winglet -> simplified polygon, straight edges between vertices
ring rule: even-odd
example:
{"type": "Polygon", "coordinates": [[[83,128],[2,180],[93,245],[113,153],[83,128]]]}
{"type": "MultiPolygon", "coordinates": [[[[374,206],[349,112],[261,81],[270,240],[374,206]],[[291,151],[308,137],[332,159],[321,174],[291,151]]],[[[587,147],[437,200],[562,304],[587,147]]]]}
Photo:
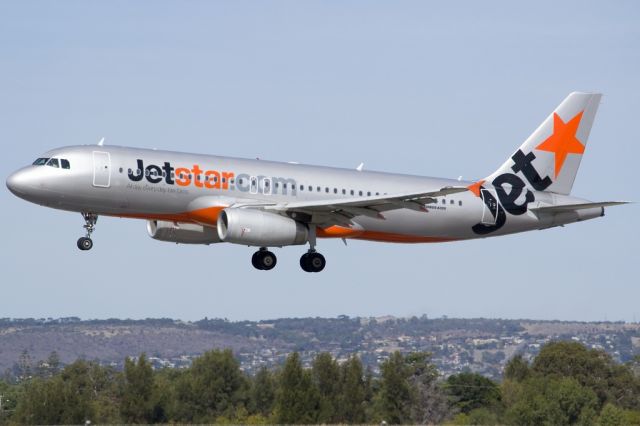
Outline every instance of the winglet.
{"type": "Polygon", "coordinates": [[[361,165],[357,166],[356,170],[360,172],[363,170],[364,164],[365,163],[361,163],[359,164],[361,165]]]}
{"type": "Polygon", "coordinates": [[[103,146],[105,139],[103,136],[98,143],[98,146],[103,146]]]}

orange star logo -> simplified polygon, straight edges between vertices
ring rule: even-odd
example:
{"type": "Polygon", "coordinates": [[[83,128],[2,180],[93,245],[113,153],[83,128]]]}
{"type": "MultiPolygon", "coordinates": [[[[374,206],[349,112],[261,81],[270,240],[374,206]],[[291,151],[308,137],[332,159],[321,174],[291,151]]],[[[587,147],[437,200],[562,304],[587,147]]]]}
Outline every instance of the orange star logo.
{"type": "Polygon", "coordinates": [[[554,125],[553,134],[535,148],[539,150],[551,152],[555,153],[555,177],[557,178],[561,170],[565,160],[568,154],[584,154],[585,147],[575,136],[581,120],[584,110],[565,123],[554,111],[554,125]]]}

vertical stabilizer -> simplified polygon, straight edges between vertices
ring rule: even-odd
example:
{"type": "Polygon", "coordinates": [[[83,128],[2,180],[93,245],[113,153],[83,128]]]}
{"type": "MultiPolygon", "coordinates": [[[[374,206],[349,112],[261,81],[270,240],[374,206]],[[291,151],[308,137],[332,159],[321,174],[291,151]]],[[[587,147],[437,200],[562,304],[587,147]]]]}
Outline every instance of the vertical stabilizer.
{"type": "Polygon", "coordinates": [[[498,176],[504,173],[510,173],[535,175],[534,170],[526,170],[527,167],[532,167],[540,178],[536,179],[523,179],[527,186],[539,191],[546,191],[568,195],[573,185],[587,142],[602,94],[573,92],[557,107],[527,139],[513,155],[495,172],[485,179],[491,182],[498,176]]]}

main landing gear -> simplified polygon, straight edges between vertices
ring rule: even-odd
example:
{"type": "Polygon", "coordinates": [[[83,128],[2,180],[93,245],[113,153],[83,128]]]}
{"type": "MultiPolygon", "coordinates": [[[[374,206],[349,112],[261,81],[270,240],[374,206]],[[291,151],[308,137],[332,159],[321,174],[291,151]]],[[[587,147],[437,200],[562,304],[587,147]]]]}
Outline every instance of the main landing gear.
{"type": "MultiPolygon", "coordinates": [[[[307,253],[303,254],[300,259],[300,267],[306,272],[320,272],[326,267],[326,261],[323,255],[315,251],[316,239],[315,226],[310,226],[309,233],[309,238],[310,248],[307,253]]],[[[252,265],[259,270],[270,270],[274,268],[277,262],[275,254],[270,251],[265,247],[262,247],[252,255],[252,265]]]]}
{"type": "Polygon", "coordinates": [[[309,225],[309,243],[310,247],[307,253],[303,254],[300,259],[300,265],[302,269],[306,272],[312,272],[316,273],[322,271],[326,265],[326,261],[323,255],[315,251],[316,241],[316,225],[309,225]]]}
{"type": "Polygon", "coordinates": [[[81,213],[85,221],[84,227],[86,231],[86,236],[79,238],[77,242],[77,246],[79,249],[84,251],[89,250],[93,247],[93,243],[90,237],[95,228],[98,217],[97,215],[90,213],[81,213]]]}
{"type": "Polygon", "coordinates": [[[319,253],[312,249],[310,249],[307,253],[303,254],[300,259],[300,265],[302,269],[306,272],[319,272],[323,270],[326,265],[326,261],[323,255],[319,253]]]}
{"type": "Polygon", "coordinates": [[[277,259],[274,253],[270,252],[266,247],[262,247],[252,255],[252,264],[256,269],[261,270],[270,270],[274,268],[277,262],[277,259]]]}

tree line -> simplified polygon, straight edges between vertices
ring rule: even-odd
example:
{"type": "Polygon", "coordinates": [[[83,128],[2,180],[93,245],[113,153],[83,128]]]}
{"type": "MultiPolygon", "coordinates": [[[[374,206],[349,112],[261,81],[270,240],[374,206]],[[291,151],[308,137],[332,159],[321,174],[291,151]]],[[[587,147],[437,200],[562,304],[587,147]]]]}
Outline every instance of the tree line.
{"type": "Polygon", "coordinates": [[[586,348],[577,342],[553,342],[544,346],[530,364],[518,354],[507,363],[502,381],[498,383],[475,373],[465,372],[443,379],[427,353],[392,354],[379,365],[380,373],[374,376],[355,355],[340,363],[328,353],[317,354],[310,368],[303,368],[298,352],[290,354],[280,368],[273,370],[263,368],[252,376],[245,374],[230,350],[212,350],[194,359],[190,368],[154,370],[144,353],[135,359],[126,358],[122,372],[93,361],[79,360],[62,368],[54,355],[35,372],[28,371],[15,383],[0,381],[0,423],[5,424],[79,424],[88,420],[94,423],[143,423],[344,424],[385,423],[392,424],[426,424],[603,425],[640,425],[640,357],[630,364],[619,364],[603,351],[586,348]]]}

